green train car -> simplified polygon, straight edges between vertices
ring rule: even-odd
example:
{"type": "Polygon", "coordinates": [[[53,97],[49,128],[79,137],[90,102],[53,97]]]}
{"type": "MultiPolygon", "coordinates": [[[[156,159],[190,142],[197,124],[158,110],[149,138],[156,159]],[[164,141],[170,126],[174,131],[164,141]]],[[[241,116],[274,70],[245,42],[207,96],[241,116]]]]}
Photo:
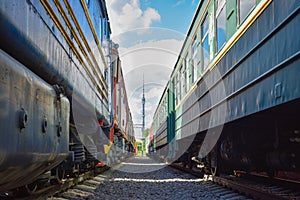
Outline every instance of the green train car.
{"type": "Polygon", "coordinates": [[[299,172],[300,166],[299,151],[300,143],[300,127],[299,123],[300,115],[300,62],[299,58],[300,42],[300,18],[299,13],[300,1],[294,0],[287,1],[275,0],[205,0],[200,2],[176,63],[162,96],[153,118],[153,140],[150,147],[157,155],[172,162],[180,162],[189,167],[197,166],[216,175],[220,172],[230,172],[237,170],[263,172],[273,176],[284,173],[290,175],[299,172]]]}

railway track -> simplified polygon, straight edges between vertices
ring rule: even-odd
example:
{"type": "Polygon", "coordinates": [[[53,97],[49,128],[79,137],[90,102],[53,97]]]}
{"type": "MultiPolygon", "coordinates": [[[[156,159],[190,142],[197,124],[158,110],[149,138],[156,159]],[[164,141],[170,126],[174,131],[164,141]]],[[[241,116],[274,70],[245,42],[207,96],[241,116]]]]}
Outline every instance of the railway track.
{"type": "MultiPolygon", "coordinates": [[[[233,200],[265,199],[300,199],[300,194],[299,183],[276,179],[272,179],[265,177],[238,172],[236,176],[230,175],[223,175],[216,177],[209,175],[203,175],[199,170],[194,168],[192,169],[186,168],[178,164],[172,164],[171,167],[178,169],[192,175],[203,178],[203,182],[199,185],[197,184],[198,189],[192,191],[197,191],[193,196],[193,198],[200,199],[229,199],[233,200]]],[[[23,200],[32,199],[54,200],[77,199],[86,199],[93,198],[101,193],[97,190],[100,184],[107,184],[112,182],[113,180],[106,180],[105,176],[101,174],[109,168],[102,168],[97,170],[86,172],[81,174],[76,177],[65,180],[62,183],[54,185],[49,185],[37,190],[28,196],[17,197],[13,196],[0,196],[0,199],[8,200],[9,199],[23,200]]],[[[127,183],[131,185],[135,183],[127,183]]],[[[162,179],[162,176],[157,178],[162,179]]],[[[125,175],[126,177],[130,175],[125,175]]]]}
{"type": "Polygon", "coordinates": [[[89,188],[85,188],[79,185],[80,183],[85,182],[90,182],[92,185],[92,180],[90,181],[86,181],[88,180],[93,178],[100,174],[109,169],[109,167],[102,167],[86,172],[82,173],[75,177],[69,178],[62,181],[60,183],[52,184],[49,182],[45,183],[42,187],[35,190],[30,191],[16,191],[15,193],[11,192],[1,194],[0,197],[1,200],[9,200],[13,199],[18,200],[29,200],[36,199],[40,200],[51,199],[55,199],[54,196],[58,194],[62,193],[72,188],[76,188],[76,187],[82,191],[78,191],[84,194],[85,192],[89,188]],[[23,193],[28,192],[28,194],[23,193]]]}
{"type": "Polygon", "coordinates": [[[291,199],[300,199],[300,194],[299,190],[292,189],[288,187],[288,183],[285,183],[286,187],[281,186],[276,184],[277,183],[269,183],[269,181],[258,182],[255,180],[243,177],[227,176],[222,176],[220,177],[213,177],[213,182],[217,183],[224,186],[238,191],[242,193],[250,196],[256,199],[280,199],[284,200],[291,199]]]}
{"type": "MultiPolygon", "coordinates": [[[[267,177],[245,174],[239,174],[238,176],[228,175],[213,176],[209,175],[205,175],[205,178],[211,181],[212,183],[220,185],[233,191],[236,191],[250,198],[257,199],[268,199],[272,200],[276,199],[281,200],[295,200],[300,199],[300,183],[279,179],[271,179],[267,177]]],[[[203,177],[203,174],[196,170],[192,169],[186,168],[178,164],[172,164],[171,166],[175,168],[194,175],[199,177],[203,177]]]]}

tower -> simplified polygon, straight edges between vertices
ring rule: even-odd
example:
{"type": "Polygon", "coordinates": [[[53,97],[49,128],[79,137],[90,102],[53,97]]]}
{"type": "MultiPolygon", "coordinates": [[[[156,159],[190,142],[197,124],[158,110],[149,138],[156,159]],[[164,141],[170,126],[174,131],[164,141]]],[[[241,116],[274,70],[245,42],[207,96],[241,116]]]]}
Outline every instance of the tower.
{"type": "Polygon", "coordinates": [[[143,89],[142,104],[142,135],[144,133],[145,127],[145,101],[144,86],[144,74],[143,77],[143,89]]]}

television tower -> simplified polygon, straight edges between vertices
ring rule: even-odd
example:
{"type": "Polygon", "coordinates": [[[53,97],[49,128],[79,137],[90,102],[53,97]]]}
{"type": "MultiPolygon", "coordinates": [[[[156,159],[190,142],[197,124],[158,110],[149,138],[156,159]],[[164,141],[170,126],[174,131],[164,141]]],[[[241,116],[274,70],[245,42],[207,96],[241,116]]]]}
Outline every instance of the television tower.
{"type": "Polygon", "coordinates": [[[142,136],[144,134],[145,128],[145,101],[144,86],[144,73],[143,75],[143,89],[142,104],[142,119],[143,117],[142,122],[142,136]]]}

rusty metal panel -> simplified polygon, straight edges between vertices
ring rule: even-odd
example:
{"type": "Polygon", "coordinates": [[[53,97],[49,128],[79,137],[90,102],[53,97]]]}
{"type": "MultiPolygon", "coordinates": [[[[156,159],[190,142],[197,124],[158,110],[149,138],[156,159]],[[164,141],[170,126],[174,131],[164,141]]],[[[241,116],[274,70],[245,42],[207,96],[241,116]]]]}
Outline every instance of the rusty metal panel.
{"type": "Polygon", "coordinates": [[[34,179],[41,174],[62,162],[68,156],[69,128],[69,119],[70,107],[67,98],[57,94],[53,87],[50,86],[22,65],[1,50],[0,55],[0,124],[1,133],[0,136],[0,176],[2,177],[0,181],[0,191],[6,190],[30,183],[34,179]]]}

